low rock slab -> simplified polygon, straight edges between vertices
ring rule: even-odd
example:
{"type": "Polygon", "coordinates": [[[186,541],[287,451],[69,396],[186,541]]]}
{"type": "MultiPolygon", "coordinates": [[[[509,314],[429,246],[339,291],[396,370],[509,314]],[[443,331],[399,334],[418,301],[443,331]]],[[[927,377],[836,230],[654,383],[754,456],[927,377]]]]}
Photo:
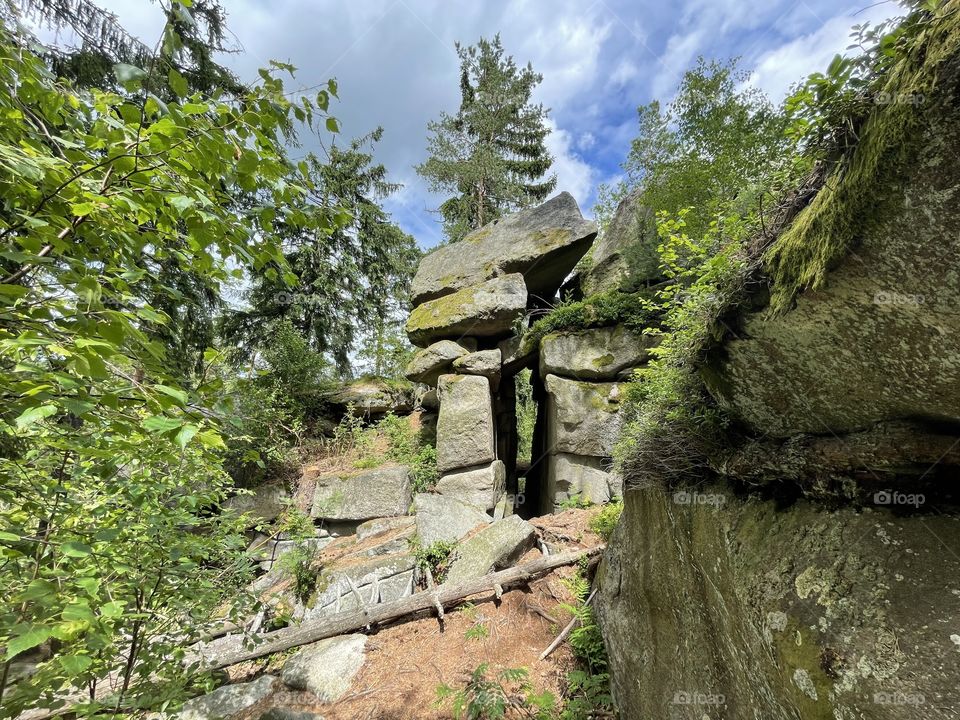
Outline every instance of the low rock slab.
{"type": "Polygon", "coordinates": [[[361,471],[350,475],[332,475],[317,477],[311,512],[311,517],[337,521],[361,521],[382,517],[404,515],[409,508],[411,497],[409,470],[406,466],[394,466],[361,471]]]}
{"type": "Polygon", "coordinates": [[[549,374],[554,374],[580,380],[614,380],[625,370],[643,365],[649,359],[649,350],[656,342],[655,338],[619,325],[618,326],[548,334],[541,342],[540,368],[542,378],[549,374]]]}
{"type": "Polygon", "coordinates": [[[421,546],[427,547],[437,542],[455,542],[478,526],[489,523],[492,519],[478,508],[439,494],[429,493],[420,493],[414,499],[417,527],[417,533],[421,546]]]}
{"type": "Polygon", "coordinates": [[[267,675],[250,682],[223,686],[206,695],[187,701],[175,716],[179,720],[222,720],[249,708],[272,693],[275,677],[267,675]]]}
{"type": "Polygon", "coordinates": [[[608,459],[562,453],[550,455],[548,462],[548,487],[544,497],[547,507],[543,508],[543,512],[554,512],[560,509],[565,501],[575,497],[593,504],[603,504],[622,496],[622,477],[610,470],[611,463],[608,459]]]}
{"type": "Polygon", "coordinates": [[[522,275],[515,273],[499,277],[461,289],[454,293],[419,305],[412,311],[406,325],[407,335],[413,344],[423,347],[442,339],[458,339],[465,336],[478,337],[502,337],[510,334],[514,323],[525,312],[527,303],[527,291],[522,275]]]}
{"type": "Polygon", "coordinates": [[[505,488],[506,470],[505,465],[501,460],[496,460],[490,465],[458,472],[447,474],[440,478],[435,488],[437,492],[444,496],[478,508],[484,511],[494,509],[505,488]]]}
{"type": "Polygon", "coordinates": [[[353,678],[363,665],[365,658],[366,635],[360,634],[352,634],[323,640],[300,651],[285,663],[281,676],[284,683],[293,689],[311,692],[322,702],[334,702],[349,690],[353,678]]]}
{"type": "Polygon", "coordinates": [[[454,361],[469,353],[468,349],[453,340],[441,340],[417,351],[404,370],[405,376],[412,381],[435,386],[440,375],[448,371],[454,361]]]}
{"type": "Polygon", "coordinates": [[[403,515],[405,516],[387,517],[374,518],[359,525],[356,530],[356,540],[362,541],[370,537],[384,533],[413,528],[415,525],[415,517],[403,515]]]}
{"type": "Polygon", "coordinates": [[[522,273],[531,292],[545,297],[553,295],[565,278],[589,248],[598,231],[595,224],[584,219],[574,198],[568,192],[563,192],[536,207],[528,208],[504,217],[468,234],[462,241],[438,248],[423,258],[411,285],[412,302],[416,305],[505,273],[522,273]]]}
{"type": "Polygon", "coordinates": [[[547,394],[547,437],[548,447],[555,451],[597,457],[610,457],[620,428],[619,407],[620,393],[618,384],[585,382],[566,379],[547,374],[545,383],[547,394]]]}
{"type": "Polygon", "coordinates": [[[398,415],[404,415],[411,412],[414,405],[412,385],[377,377],[364,377],[343,386],[325,397],[329,403],[345,411],[352,406],[354,416],[378,416],[391,412],[398,415]]]}
{"type": "Polygon", "coordinates": [[[535,527],[518,516],[513,515],[496,522],[485,528],[459,546],[456,551],[457,556],[450,568],[446,583],[458,583],[484,576],[492,571],[509,566],[533,546],[535,535],[535,527]]]}
{"type": "Polygon", "coordinates": [[[259,720],[324,720],[323,716],[319,714],[306,711],[299,711],[284,707],[275,707],[269,709],[259,716],[259,720]]]}
{"type": "Polygon", "coordinates": [[[489,380],[480,376],[442,375],[439,380],[439,391],[440,407],[437,428],[437,469],[443,472],[490,463],[495,459],[494,440],[494,421],[489,380]]]}

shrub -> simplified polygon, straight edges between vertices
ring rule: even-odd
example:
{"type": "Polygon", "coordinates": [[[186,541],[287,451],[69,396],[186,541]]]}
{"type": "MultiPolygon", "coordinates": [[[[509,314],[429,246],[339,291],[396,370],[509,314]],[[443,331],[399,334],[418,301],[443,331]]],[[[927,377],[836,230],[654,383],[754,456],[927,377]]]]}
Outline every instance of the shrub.
{"type": "Polygon", "coordinates": [[[451,561],[451,556],[458,543],[449,541],[437,541],[428,546],[424,547],[416,540],[413,545],[414,557],[416,565],[425,576],[428,570],[436,583],[440,584],[445,580],[451,561]]]}
{"type": "Polygon", "coordinates": [[[528,681],[527,669],[505,669],[491,675],[487,662],[476,667],[464,688],[455,689],[445,684],[438,686],[436,706],[439,707],[450,704],[455,720],[499,720],[506,717],[508,710],[521,712],[522,716],[534,720],[550,720],[554,717],[555,697],[549,692],[538,694],[534,693],[528,681]]]}
{"type": "Polygon", "coordinates": [[[618,500],[605,505],[590,522],[590,529],[605,540],[609,540],[619,520],[623,510],[623,500],[618,500]]]}

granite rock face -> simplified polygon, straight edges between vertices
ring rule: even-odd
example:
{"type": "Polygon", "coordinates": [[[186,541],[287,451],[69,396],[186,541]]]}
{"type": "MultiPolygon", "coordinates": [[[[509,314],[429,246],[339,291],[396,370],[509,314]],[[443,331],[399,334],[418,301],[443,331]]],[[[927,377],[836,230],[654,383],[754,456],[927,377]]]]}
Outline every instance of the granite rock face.
{"type": "Polygon", "coordinates": [[[618,413],[620,396],[619,385],[615,383],[594,383],[571,380],[547,374],[545,384],[547,395],[547,446],[551,451],[599,457],[610,457],[619,432],[620,418],[618,413]]]}
{"type": "Polygon", "coordinates": [[[444,496],[478,508],[485,511],[493,510],[500,498],[505,488],[506,471],[504,463],[499,459],[488,465],[446,474],[440,478],[435,488],[437,492],[444,496]]]}
{"type": "Polygon", "coordinates": [[[250,682],[225,685],[206,695],[186,701],[176,717],[182,720],[224,720],[252,706],[271,694],[275,680],[272,676],[267,675],[250,682]]]}
{"type": "Polygon", "coordinates": [[[643,365],[649,358],[649,350],[655,343],[655,339],[621,325],[616,326],[574,331],[553,333],[546,336],[541,340],[540,361],[541,376],[552,374],[580,380],[600,381],[617,379],[625,370],[643,365]]]}
{"type": "Polygon", "coordinates": [[[376,377],[364,377],[348,383],[327,395],[326,400],[332,405],[345,411],[351,407],[356,416],[380,416],[390,412],[399,415],[408,414],[413,408],[413,387],[409,383],[403,384],[376,377]]]}
{"type": "Polygon", "coordinates": [[[451,565],[446,582],[453,584],[481,577],[492,571],[511,565],[525,552],[533,546],[535,535],[535,527],[515,514],[489,525],[461,544],[456,550],[456,558],[451,565]]]}
{"type": "Polygon", "coordinates": [[[492,519],[477,506],[464,503],[451,497],[432,493],[422,493],[415,496],[414,503],[416,518],[417,536],[422,547],[427,547],[437,542],[455,542],[477,527],[489,523],[492,519]]]}
{"type": "Polygon", "coordinates": [[[366,635],[355,634],[325,639],[298,652],[285,663],[282,674],[282,679],[285,684],[293,689],[311,692],[322,702],[334,702],[349,690],[353,678],[363,665],[365,658],[366,635]]]}
{"type": "Polygon", "coordinates": [[[261,486],[252,490],[250,494],[243,494],[234,496],[227,499],[224,504],[224,508],[239,514],[248,514],[252,525],[270,522],[277,518],[285,509],[291,497],[281,485],[270,484],[261,486]]]}
{"type": "Polygon", "coordinates": [[[560,509],[564,502],[575,497],[594,504],[603,504],[622,496],[622,478],[611,470],[612,463],[609,459],[563,453],[555,453],[548,458],[548,481],[545,496],[545,512],[554,512],[560,509]]]}
{"type": "Polygon", "coordinates": [[[520,272],[530,293],[545,297],[552,296],[588,248],[596,235],[596,224],[583,218],[575,200],[569,193],[563,192],[537,207],[528,208],[504,217],[469,234],[462,241],[444,246],[427,255],[421,262],[411,287],[412,303],[416,305],[505,274],[520,272]]]}
{"type": "Polygon", "coordinates": [[[415,353],[405,370],[405,375],[409,380],[435,386],[439,376],[448,370],[453,362],[469,352],[465,347],[451,340],[441,340],[415,353]]]}

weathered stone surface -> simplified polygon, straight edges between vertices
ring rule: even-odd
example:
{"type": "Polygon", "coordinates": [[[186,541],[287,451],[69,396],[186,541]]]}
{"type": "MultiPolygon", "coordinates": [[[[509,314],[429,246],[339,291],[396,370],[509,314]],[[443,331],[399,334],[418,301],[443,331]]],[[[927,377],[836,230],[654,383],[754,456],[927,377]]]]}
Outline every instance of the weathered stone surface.
{"type": "Polygon", "coordinates": [[[585,296],[600,292],[621,289],[632,290],[643,282],[656,279],[660,276],[658,248],[659,241],[653,215],[640,204],[640,191],[635,191],[621,201],[607,229],[594,244],[589,255],[589,268],[580,276],[580,285],[585,296]]]}
{"type": "Polygon", "coordinates": [[[437,468],[442,472],[489,463],[495,459],[494,448],[494,432],[492,402],[488,379],[478,376],[442,375],[439,380],[440,411],[437,426],[437,468]]]}
{"type": "Polygon", "coordinates": [[[470,352],[465,347],[451,340],[441,340],[417,351],[405,369],[405,376],[412,381],[423,383],[431,386],[435,385],[438,377],[449,369],[452,362],[470,352]]]}
{"type": "Polygon", "coordinates": [[[347,384],[326,396],[326,400],[331,404],[344,410],[352,406],[355,414],[359,416],[377,416],[391,412],[398,415],[408,414],[413,408],[413,386],[402,382],[375,377],[364,377],[347,384]]]}
{"type": "Polygon", "coordinates": [[[496,349],[473,352],[465,355],[453,361],[452,366],[457,373],[479,375],[491,378],[499,375],[501,368],[501,351],[496,349]]]}
{"type": "Polygon", "coordinates": [[[225,508],[239,514],[249,514],[251,525],[270,522],[275,519],[284,511],[290,499],[289,495],[281,485],[265,485],[254,489],[250,494],[243,494],[234,496],[227,499],[224,504],[225,508]]]}
{"type": "Polygon", "coordinates": [[[943,659],[957,657],[960,638],[956,613],[960,557],[943,549],[960,547],[960,519],[954,514],[896,514],[889,509],[825,508],[802,499],[783,509],[775,500],[739,496],[723,486],[699,485],[690,490],[666,491],[658,487],[627,489],[623,514],[598,573],[600,589],[597,606],[610,659],[613,692],[617,703],[638,718],[720,717],[732,720],[819,718],[869,718],[873,720],[922,720],[949,716],[936,709],[957,706],[960,663],[943,659]]]}
{"type": "Polygon", "coordinates": [[[527,301],[527,291],[522,275],[514,273],[494,278],[478,284],[466,287],[452,294],[428,301],[414,308],[407,321],[406,332],[412,343],[422,347],[442,339],[458,339],[464,336],[485,337],[500,337],[510,334],[513,324],[525,312],[527,301]]]}
{"type": "Polygon", "coordinates": [[[611,327],[553,333],[545,336],[541,342],[540,363],[541,375],[554,374],[581,380],[613,380],[625,369],[640,366],[648,360],[648,351],[655,343],[655,339],[621,325],[611,327]]]}
{"type": "Polygon", "coordinates": [[[619,434],[620,421],[618,413],[620,396],[618,383],[595,383],[578,381],[561,378],[555,375],[547,375],[545,382],[547,397],[547,447],[552,451],[599,457],[612,457],[613,446],[619,434]]]}
{"type": "Polygon", "coordinates": [[[176,716],[179,720],[222,720],[250,707],[271,694],[275,678],[266,674],[254,681],[223,686],[206,695],[187,701],[176,716]]]}
{"type": "Polygon", "coordinates": [[[436,388],[432,388],[421,396],[420,403],[423,408],[427,410],[434,411],[439,409],[439,400],[436,388]]]}
{"type": "Polygon", "coordinates": [[[417,304],[506,273],[522,273],[530,292],[545,297],[552,296],[564,279],[587,250],[596,234],[596,224],[583,219],[576,202],[569,193],[563,192],[535,208],[529,208],[507,216],[467,235],[462,241],[441,247],[426,256],[421,262],[411,287],[412,303],[417,304]]]}
{"type": "Polygon", "coordinates": [[[411,516],[385,517],[376,518],[365,522],[358,526],[356,532],[356,537],[358,541],[363,541],[370,537],[384,533],[411,528],[415,526],[415,519],[411,516]]]}
{"type": "Polygon", "coordinates": [[[323,716],[317,713],[305,711],[299,711],[284,707],[274,707],[261,714],[259,720],[324,720],[323,716]]]}
{"type": "Polygon", "coordinates": [[[299,548],[313,554],[334,540],[332,537],[317,537],[300,540],[277,540],[264,536],[259,536],[248,547],[247,552],[254,560],[259,561],[262,569],[268,571],[276,560],[292,550],[299,548]]]}
{"type": "Polygon", "coordinates": [[[606,503],[622,494],[622,481],[619,475],[610,471],[611,463],[609,459],[561,453],[550,455],[548,462],[548,486],[544,498],[547,505],[543,512],[552,512],[558,510],[562,504],[573,497],[577,497],[595,504],[606,503]]]}
{"type": "Polygon", "coordinates": [[[533,545],[536,531],[532,525],[518,516],[512,515],[491,524],[463,543],[456,549],[457,559],[451,564],[446,583],[457,583],[483,576],[494,570],[509,566],[533,545]]]}
{"type": "Polygon", "coordinates": [[[525,343],[522,336],[515,335],[501,341],[498,346],[501,352],[502,371],[506,374],[514,374],[522,368],[532,368],[536,366],[538,349],[533,343],[525,343]]]}
{"type": "Polygon", "coordinates": [[[436,491],[442,495],[476,507],[485,511],[493,509],[502,495],[505,485],[506,471],[504,462],[497,460],[489,465],[448,474],[440,478],[436,486],[436,491]]]}
{"type": "Polygon", "coordinates": [[[406,466],[392,466],[368,470],[363,470],[351,475],[339,476],[335,475],[321,476],[316,479],[311,516],[331,520],[361,520],[405,514],[409,508],[411,497],[409,470],[406,466]]]}
{"type": "MultiPolygon", "coordinates": [[[[406,550],[389,554],[357,554],[340,560],[331,567],[325,567],[318,578],[316,594],[310,606],[301,613],[305,621],[341,612],[359,609],[361,599],[365,606],[397,599],[409,593],[412,589],[415,560],[414,555],[406,550]]],[[[409,536],[404,542],[405,549],[409,547],[409,536]]]]}
{"type": "Polygon", "coordinates": [[[422,493],[415,496],[414,500],[417,528],[417,535],[422,546],[426,547],[438,541],[454,542],[460,539],[476,527],[490,522],[491,518],[475,506],[466,504],[452,498],[432,493],[422,493]]]}
{"type": "Polygon", "coordinates": [[[346,693],[349,689],[353,678],[363,665],[365,658],[366,635],[354,634],[322,640],[298,652],[285,663],[282,674],[282,681],[292,689],[310,691],[322,702],[333,702],[346,693]]]}

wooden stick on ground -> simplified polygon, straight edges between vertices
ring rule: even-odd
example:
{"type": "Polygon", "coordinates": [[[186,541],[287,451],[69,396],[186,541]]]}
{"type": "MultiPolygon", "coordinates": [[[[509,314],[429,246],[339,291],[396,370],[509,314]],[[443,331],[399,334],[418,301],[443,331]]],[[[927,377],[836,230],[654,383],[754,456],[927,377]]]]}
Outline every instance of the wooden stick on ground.
{"type": "MultiPolygon", "coordinates": [[[[548,648],[543,651],[539,657],[541,661],[545,659],[563,642],[573,629],[579,618],[575,615],[550,645],[548,648]]],[[[589,605],[593,598],[597,588],[593,589],[584,603],[584,605],[589,605]]]]}
{"type": "Polygon", "coordinates": [[[262,635],[259,643],[251,648],[240,647],[235,638],[228,637],[194,648],[208,669],[217,669],[328,638],[357,631],[369,625],[386,623],[425,611],[437,611],[437,607],[449,607],[470,596],[492,591],[497,584],[503,589],[525,584],[559,567],[575,564],[582,558],[598,556],[602,548],[558,554],[451,586],[440,586],[431,591],[424,591],[398,600],[369,607],[362,611],[348,611],[262,635]]]}

